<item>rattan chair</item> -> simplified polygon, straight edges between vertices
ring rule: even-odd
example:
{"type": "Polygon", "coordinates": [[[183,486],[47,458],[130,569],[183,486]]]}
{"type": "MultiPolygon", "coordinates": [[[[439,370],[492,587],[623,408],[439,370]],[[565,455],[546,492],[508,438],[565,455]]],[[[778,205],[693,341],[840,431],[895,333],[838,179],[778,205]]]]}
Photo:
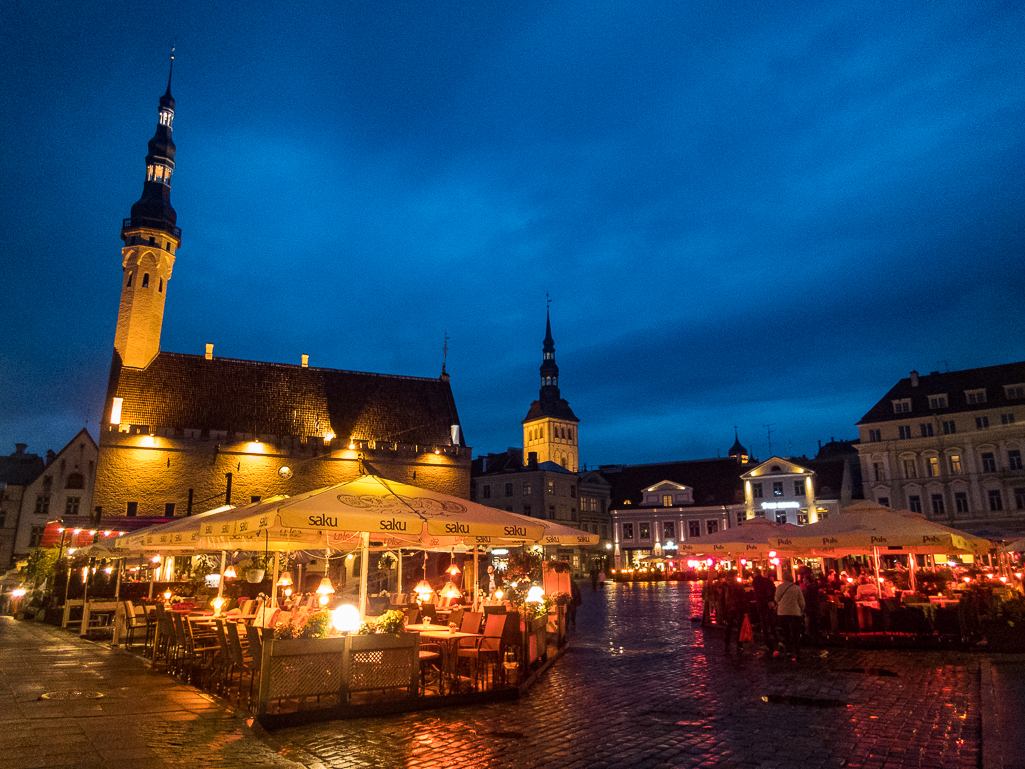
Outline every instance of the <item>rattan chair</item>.
{"type": "Polygon", "coordinates": [[[479,690],[482,680],[486,683],[487,675],[482,676],[485,666],[489,665],[492,671],[491,680],[493,686],[496,670],[501,661],[504,643],[503,639],[507,617],[505,614],[492,614],[487,616],[483,637],[475,639],[472,647],[458,649],[458,662],[465,661],[470,667],[472,675],[474,688],[479,690]]]}

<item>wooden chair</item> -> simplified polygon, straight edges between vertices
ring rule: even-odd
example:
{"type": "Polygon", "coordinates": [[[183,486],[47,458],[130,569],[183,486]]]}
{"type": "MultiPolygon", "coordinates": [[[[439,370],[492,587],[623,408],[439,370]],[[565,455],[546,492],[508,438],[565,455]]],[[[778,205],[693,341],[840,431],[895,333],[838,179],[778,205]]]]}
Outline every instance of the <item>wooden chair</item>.
{"type": "Polygon", "coordinates": [[[471,667],[474,688],[479,690],[482,680],[482,672],[487,664],[491,665],[492,672],[491,681],[494,686],[495,671],[501,662],[503,647],[503,639],[507,617],[505,614],[492,614],[487,616],[484,632],[482,638],[474,639],[473,647],[457,649],[459,660],[466,660],[471,667]]]}
{"type": "Polygon", "coordinates": [[[406,617],[405,624],[417,624],[419,619],[419,608],[414,608],[406,607],[402,609],[406,617]]]}
{"type": "Polygon", "coordinates": [[[449,614],[448,621],[449,625],[455,624],[457,627],[461,627],[461,621],[466,609],[462,607],[457,607],[449,614]]]}
{"type": "Polygon", "coordinates": [[[420,605],[419,609],[422,617],[434,624],[437,622],[437,617],[435,605],[429,603],[425,603],[420,605]]]}
{"type": "Polygon", "coordinates": [[[247,656],[242,647],[237,623],[229,621],[224,623],[229,654],[232,664],[239,670],[238,701],[240,706],[242,702],[242,677],[248,671],[250,678],[250,688],[247,703],[251,703],[253,686],[256,674],[253,657],[247,656]]]}

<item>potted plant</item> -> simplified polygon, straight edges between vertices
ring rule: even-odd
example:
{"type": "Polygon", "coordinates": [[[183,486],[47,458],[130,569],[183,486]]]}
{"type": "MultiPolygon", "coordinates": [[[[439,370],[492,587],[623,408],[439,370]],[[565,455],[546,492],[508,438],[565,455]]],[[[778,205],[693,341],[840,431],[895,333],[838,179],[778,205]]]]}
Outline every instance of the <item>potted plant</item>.
{"type": "Polygon", "coordinates": [[[267,567],[267,560],[264,556],[256,555],[251,558],[246,574],[246,578],[247,582],[255,584],[263,581],[267,567]]]}

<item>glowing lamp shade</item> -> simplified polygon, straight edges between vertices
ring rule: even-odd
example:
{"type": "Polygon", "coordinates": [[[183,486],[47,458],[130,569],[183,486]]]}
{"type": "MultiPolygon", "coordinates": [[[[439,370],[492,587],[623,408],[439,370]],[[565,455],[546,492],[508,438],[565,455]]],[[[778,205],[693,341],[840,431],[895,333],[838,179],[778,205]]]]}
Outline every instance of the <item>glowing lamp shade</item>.
{"type": "Polygon", "coordinates": [[[461,571],[457,565],[453,562],[450,566],[445,572],[453,576],[460,575],[461,571]]]}
{"type": "Polygon", "coordinates": [[[224,598],[220,596],[216,596],[211,602],[216,614],[220,613],[221,609],[225,602],[224,598]]]}
{"type": "Polygon", "coordinates": [[[495,591],[495,598],[500,601],[504,598],[504,593],[500,588],[495,591]]]}
{"type": "Polygon", "coordinates": [[[450,580],[441,591],[440,595],[445,598],[457,598],[461,596],[461,592],[450,580]]]}
{"type": "Polygon", "coordinates": [[[335,593],[335,590],[331,581],[326,575],[321,581],[316,591],[317,594],[321,596],[328,596],[335,593]]]}
{"type": "Polygon", "coordinates": [[[429,584],[425,580],[421,580],[413,590],[420,596],[421,600],[426,600],[426,597],[430,595],[433,591],[429,584]]]}
{"type": "Polygon", "coordinates": [[[346,604],[339,607],[331,612],[331,620],[333,628],[339,632],[353,632],[359,629],[361,622],[359,611],[356,607],[350,604],[346,604]]]}
{"type": "Polygon", "coordinates": [[[159,555],[155,555],[151,558],[151,562],[155,564],[159,564],[161,562],[161,558],[159,555]]]}
{"type": "Polygon", "coordinates": [[[322,607],[326,607],[331,597],[327,594],[321,594],[318,598],[319,605],[322,607]]]}
{"type": "Polygon", "coordinates": [[[544,596],[544,591],[542,587],[535,585],[530,588],[525,601],[529,603],[542,603],[544,596]]]}
{"type": "Polygon", "coordinates": [[[163,593],[163,598],[164,596],[165,600],[169,601],[173,593],[169,590],[167,590],[163,593]]]}
{"type": "Polygon", "coordinates": [[[233,579],[237,577],[237,574],[235,570],[233,565],[229,565],[224,572],[224,577],[227,579],[233,579]]]}
{"type": "Polygon", "coordinates": [[[279,587],[291,587],[293,584],[291,573],[286,571],[281,573],[278,580],[277,585],[279,587]]]}

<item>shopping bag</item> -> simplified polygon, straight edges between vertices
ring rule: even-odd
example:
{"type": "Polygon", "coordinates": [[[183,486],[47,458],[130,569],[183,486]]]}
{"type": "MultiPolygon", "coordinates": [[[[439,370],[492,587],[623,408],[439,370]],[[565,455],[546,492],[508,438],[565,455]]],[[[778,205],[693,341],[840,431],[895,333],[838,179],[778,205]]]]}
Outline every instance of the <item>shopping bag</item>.
{"type": "Polygon", "coordinates": [[[749,616],[745,614],[738,638],[738,643],[741,643],[753,641],[753,631],[749,616]]]}

